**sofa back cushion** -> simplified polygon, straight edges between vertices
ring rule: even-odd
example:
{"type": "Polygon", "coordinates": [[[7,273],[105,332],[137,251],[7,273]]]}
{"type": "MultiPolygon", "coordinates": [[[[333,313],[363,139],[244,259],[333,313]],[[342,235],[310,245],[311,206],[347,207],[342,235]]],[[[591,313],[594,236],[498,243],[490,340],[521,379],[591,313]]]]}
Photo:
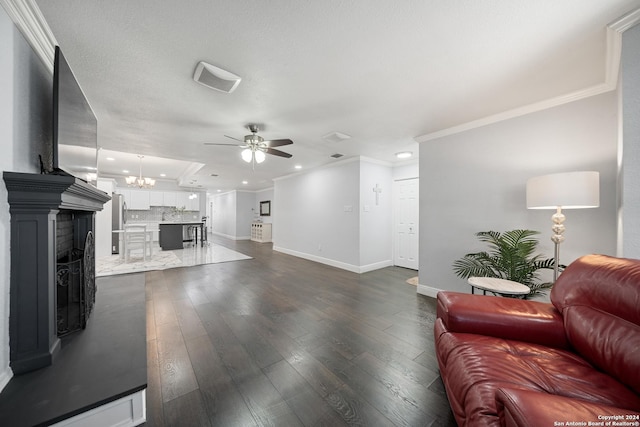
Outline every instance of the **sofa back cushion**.
{"type": "Polygon", "coordinates": [[[558,279],[551,292],[551,301],[562,314],[568,340],[580,355],[597,367],[633,389],[636,393],[640,393],[640,260],[617,258],[601,255],[588,255],[577,260],[567,267],[558,279]]]}

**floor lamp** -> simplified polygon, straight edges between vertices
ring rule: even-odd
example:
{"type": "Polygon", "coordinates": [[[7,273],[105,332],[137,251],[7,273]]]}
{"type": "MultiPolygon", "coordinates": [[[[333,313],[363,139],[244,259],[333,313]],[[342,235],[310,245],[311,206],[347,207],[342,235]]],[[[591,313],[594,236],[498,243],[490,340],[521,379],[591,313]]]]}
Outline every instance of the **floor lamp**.
{"type": "Polygon", "coordinates": [[[530,178],[527,182],[526,189],[527,209],[555,209],[556,213],[552,217],[553,224],[552,228],[553,234],[551,239],[554,243],[554,270],[553,283],[557,280],[559,272],[559,246],[564,240],[563,233],[565,229],[564,223],[565,219],[562,209],[594,208],[599,206],[599,173],[591,171],[582,171],[578,172],[558,173],[530,178]]]}

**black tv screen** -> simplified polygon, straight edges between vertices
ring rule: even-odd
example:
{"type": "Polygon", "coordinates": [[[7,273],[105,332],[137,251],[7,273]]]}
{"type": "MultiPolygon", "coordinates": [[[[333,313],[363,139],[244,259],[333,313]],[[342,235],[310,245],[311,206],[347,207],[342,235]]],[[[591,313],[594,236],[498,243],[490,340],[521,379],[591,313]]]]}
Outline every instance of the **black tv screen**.
{"type": "Polygon", "coordinates": [[[53,169],[58,172],[62,171],[86,181],[94,181],[97,173],[97,120],[83,92],[61,50],[56,46],[55,52],[53,86],[53,144],[52,157],[53,169]]]}

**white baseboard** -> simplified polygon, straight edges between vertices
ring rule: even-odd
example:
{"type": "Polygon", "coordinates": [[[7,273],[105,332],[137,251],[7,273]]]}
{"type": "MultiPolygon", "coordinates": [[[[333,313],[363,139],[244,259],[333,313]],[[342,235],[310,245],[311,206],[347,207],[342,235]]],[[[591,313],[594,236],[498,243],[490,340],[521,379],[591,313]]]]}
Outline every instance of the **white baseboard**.
{"type": "Polygon", "coordinates": [[[393,264],[392,260],[386,260],[384,261],[383,261],[363,266],[360,267],[360,273],[364,273],[368,272],[391,266],[393,266],[393,264]]]}
{"type": "Polygon", "coordinates": [[[438,291],[442,291],[442,289],[435,288],[425,285],[418,284],[417,289],[417,293],[423,295],[428,296],[436,299],[438,291]]]}
{"type": "Polygon", "coordinates": [[[274,243],[273,250],[301,258],[349,271],[360,274],[394,265],[393,264],[392,260],[387,260],[362,266],[359,266],[338,261],[310,254],[284,248],[277,246],[274,243]]]}
{"type": "Polygon", "coordinates": [[[8,383],[9,382],[13,375],[12,370],[7,366],[5,370],[1,372],[0,373],[0,393],[8,383]]]}
{"type": "Polygon", "coordinates": [[[273,250],[301,258],[313,261],[327,265],[342,269],[356,273],[360,273],[360,267],[354,265],[341,262],[326,258],[321,257],[314,255],[296,251],[280,247],[274,245],[273,250]]]}
{"type": "Polygon", "coordinates": [[[219,236],[233,240],[250,240],[250,236],[236,236],[228,235],[223,233],[212,231],[211,230],[210,234],[219,236]]]}
{"type": "Polygon", "coordinates": [[[80,427],[84,426],[101,427],[134,427],[146,422],[146,389],[109,403],[77,415],[52,425],[52,427],[80,427]]]}

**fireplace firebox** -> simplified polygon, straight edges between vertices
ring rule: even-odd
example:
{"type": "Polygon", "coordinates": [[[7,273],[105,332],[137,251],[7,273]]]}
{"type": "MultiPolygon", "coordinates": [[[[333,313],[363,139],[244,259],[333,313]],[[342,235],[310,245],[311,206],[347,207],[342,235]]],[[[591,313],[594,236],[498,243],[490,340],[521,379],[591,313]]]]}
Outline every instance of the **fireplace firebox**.
{"type": "Polygon", "coordinates": [[[57,323],[57,337],[62,337],[85,328],[94,305],[96,289],[95,280],[95,273],[91,266],[95,266],[94,251],[94,241],[92,232],[88,232],[83,249],[72,249],[63,257],[58,259],[56,266],[56,287],[57,295],[56,299],[57,323]]]}

